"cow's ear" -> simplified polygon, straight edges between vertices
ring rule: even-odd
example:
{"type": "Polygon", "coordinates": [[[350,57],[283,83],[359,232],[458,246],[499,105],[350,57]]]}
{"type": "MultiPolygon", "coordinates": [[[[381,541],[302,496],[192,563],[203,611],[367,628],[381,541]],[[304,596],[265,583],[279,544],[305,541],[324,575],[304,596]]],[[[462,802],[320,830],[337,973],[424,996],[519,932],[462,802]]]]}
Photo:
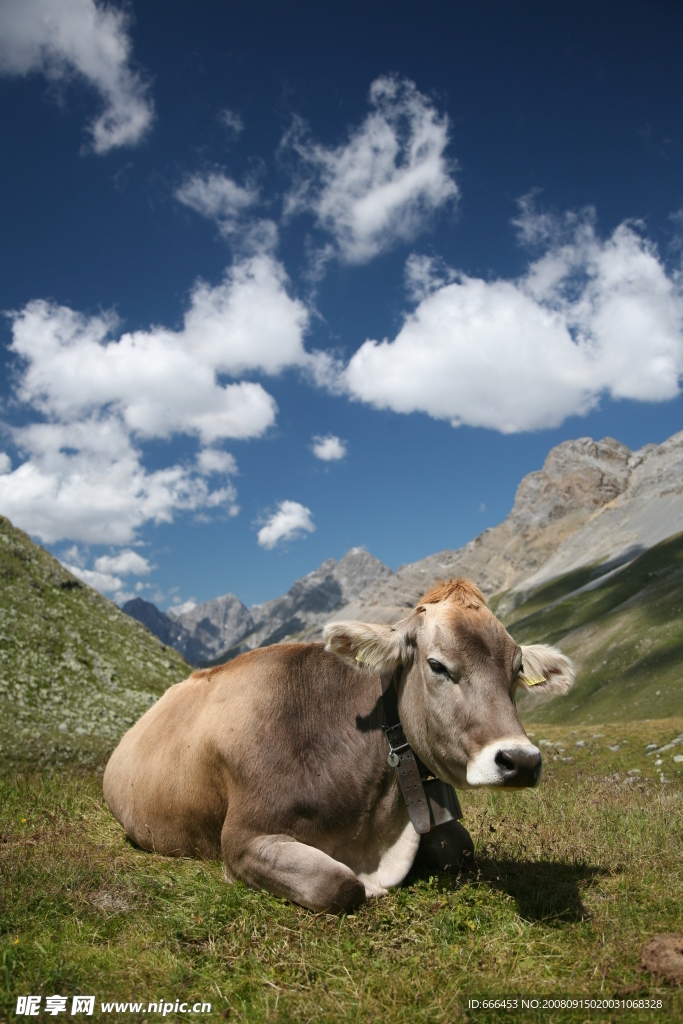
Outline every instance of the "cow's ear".
{"type": "Polygon", "coordinates": [[[418,624],[417,616],[414,614],[393,626],[349,621],[329,624],[324,628],[325,649],[336,655],[348,664],[378,672],[392,671],[401,663],[406,664],[411,657],[414,649],[416,628],[418,624]]]}
{"type": "Polygon", "coordinates": [[[567,657],[558,650],[545,644],[538,644],[529,646],[522,646],[522,669],[518,677],[520,686],[537,693],[545,693],[564,694],[569,690],[574,681],[574,671],[572,663],[567,657]]]}

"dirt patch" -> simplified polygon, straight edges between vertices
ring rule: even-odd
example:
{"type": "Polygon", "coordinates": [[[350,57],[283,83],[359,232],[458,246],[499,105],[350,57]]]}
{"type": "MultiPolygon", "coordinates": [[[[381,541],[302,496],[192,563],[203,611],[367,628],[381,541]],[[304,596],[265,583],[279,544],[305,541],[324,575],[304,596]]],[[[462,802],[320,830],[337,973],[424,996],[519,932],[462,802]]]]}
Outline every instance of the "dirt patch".
{"type": "Polygon", "coordinates": [[[683,933],[663,933],[654,936],[643,946],[640,956],[640,966],[650,972],[657,975],[673,984],[683,985],[683,933]]]}

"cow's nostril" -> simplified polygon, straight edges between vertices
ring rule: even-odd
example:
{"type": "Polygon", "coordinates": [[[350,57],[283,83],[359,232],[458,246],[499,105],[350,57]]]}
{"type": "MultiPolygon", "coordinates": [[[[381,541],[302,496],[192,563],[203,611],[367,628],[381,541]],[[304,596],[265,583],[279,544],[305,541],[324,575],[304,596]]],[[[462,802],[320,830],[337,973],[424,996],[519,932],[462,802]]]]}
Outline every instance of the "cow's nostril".
{"type": "Polygon", "coordinates": [[[495,759],[495,763],[506,771],[510,771],[514,772],[516,770],[517,766],[510,756],[504,750],[499,750],[496,754],[495,759]]]}

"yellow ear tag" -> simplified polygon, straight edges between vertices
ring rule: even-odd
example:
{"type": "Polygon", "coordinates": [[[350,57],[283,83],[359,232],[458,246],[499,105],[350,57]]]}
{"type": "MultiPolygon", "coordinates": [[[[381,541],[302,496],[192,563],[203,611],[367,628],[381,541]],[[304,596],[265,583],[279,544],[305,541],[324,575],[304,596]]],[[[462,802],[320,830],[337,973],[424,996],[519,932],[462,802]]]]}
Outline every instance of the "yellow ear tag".
{"type": "Polygon", "coordinates": [[[520,673],[518,678],[529,686],[534,686],[547,681],[544,676],[537,677],[530,677],[524,673],[520,673]]]}

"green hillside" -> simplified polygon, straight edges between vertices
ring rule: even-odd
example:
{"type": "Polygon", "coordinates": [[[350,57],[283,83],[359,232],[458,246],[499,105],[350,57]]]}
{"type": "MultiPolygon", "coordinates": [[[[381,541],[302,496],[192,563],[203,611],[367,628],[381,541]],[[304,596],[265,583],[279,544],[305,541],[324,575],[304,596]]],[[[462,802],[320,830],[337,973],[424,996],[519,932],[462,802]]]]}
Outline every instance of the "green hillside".
{"type": "Polygon", "coordinates": [[[558,645],[576,662],[577,682],[569,694],[546,701],[526,695],[518,702],[524,720],[562,723],[601,722],[662,718],[683,714],[683,533],[650,548],[593,590],[580,590],[599,578],[601,568],[586,569],[561,577],[532,593],[525,602],[506,616],[505,625],[520,643],[543,641],[558,645]]]}
{"type": "Polygon", "coordinates": [[[185,677],[191,671],[182,658],[111,602],[67,572],[59,562],[0,516],[0,769],[11,764],[62,764],[68,762],[86,762],[106,756],[124,732],[169,685],[185,677]]]}

